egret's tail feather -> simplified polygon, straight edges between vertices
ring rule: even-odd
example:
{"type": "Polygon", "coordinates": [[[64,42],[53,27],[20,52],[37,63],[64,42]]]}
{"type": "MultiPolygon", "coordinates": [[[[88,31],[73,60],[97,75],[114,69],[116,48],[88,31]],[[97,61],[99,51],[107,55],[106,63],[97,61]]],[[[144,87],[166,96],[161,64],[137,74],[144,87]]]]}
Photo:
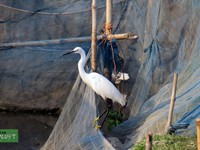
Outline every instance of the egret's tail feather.
{"type": "Polygon", "coordinates": [[[124,106],[122,107],[125,109],[127,105],[128,101],[126,101],[124,106]]]}
{"type": "Polygon", "coordinates": [[[125,101],[125,106],[124,104],[123,108],[126,108],[128,101],[128,100],[130,96],[130,94],[126,94],[128,95],[122,95],[126,98],[124,99],[125,101]]]}

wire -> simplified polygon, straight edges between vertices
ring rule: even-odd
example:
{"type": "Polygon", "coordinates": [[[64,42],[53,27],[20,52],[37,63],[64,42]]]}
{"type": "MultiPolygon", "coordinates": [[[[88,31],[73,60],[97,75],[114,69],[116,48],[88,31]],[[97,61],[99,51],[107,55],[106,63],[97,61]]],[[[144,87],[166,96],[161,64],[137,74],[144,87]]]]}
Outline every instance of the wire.
{"type": "Polygon", "coordinates": [[[113,32],[115,34],[118,29],[120,25],[122,20],[123,20],[125,15],[127,11],[129,0],[126,0],[124,6],[121,16],[113,32]]]}

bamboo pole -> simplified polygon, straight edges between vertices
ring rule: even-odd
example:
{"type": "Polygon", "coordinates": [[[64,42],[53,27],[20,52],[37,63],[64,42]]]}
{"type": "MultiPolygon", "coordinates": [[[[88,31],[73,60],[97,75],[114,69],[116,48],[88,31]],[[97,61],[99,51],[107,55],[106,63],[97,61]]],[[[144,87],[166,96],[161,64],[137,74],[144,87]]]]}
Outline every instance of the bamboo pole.
{"type": "Polygon", "coordinates": [[[173,114],[173,111],[176,98],[176,94],[177,82],[178,74],[176,73],[174,73],[173,85],[171,98],[170,107],[168,115],[168,120],[166,128],[167,133],[169,128],[171,126],[173,114]]]}
{"type": "MultiPolygon", "coordinates": [[[[76,42],[86,42],[91,40],[91,37],[89,36],[87,37],[83,37],[69,38],[59,39],[49,40],[33,41],[21,42],[5,43],[0,44],[0,49],[8,47],[14,47],[25,46],[23,47],[28,46],[42,46],[51,45],[62,44],[76,42]]],[[[110,39],[113,38],[120,40],[131,39],[136,40],[138,37],[133,33],[126,33],[122,34],[118,34],[110,35],[104,36],[106,35],[101,35],[97,36],[97,40],[104,38],[110,39]]]]}
{"type": "Polygon", "coordinates": [[[146,146],[145,150],[152,150],[152,135],[151,134],[147,134],[146,137],[146,146]]]}
{"type": "Polygon", "coordinates": [[[139,37],[133,33],[123,33],[121,34],[113,34],[107,35],[107,40],[116,39],[124,40],[127,39],[131,40],[135,40],[139,37]]]}
{"type": "Polygon", "coordinates": [[[197,120],[196,118],[196,122],[197,134],[197,146],[198,150],[200,150],[200,118],[198,118],[197,120]]]}
{"type": "Polygon", "coordinates": [[[112,29],[109,29],[108,26],[112,25],[112,2],[113,4],[112,0],[106,0],[106,35],[112,34],[112,29]]]}
{"type": "Polygon", "coordinates": [[[42,46],[51,45],[62,44],[74,42],[83,42],[90,41],[91,39],[91,37],[78,37],[74,38],[68,38],[60,39],[48,40],[34,41],[18,42],[8,43],[4,43],[0,44],[0,47],[8,47],[12,46],[10,47],[26,46],[42,46]]]}
{"type": "Polygon", "coordinates": [[[92,51],[91,60],[91,65],[92,71],[96,71],[96,51],[97,45],[96,47],[97,37],[97,31],[96,33],[97,28],[97,24],[96,20],[97,22],[96,15],[96,0],[93,0],[92,3],[92,38],[91,47],[92,51]]]}

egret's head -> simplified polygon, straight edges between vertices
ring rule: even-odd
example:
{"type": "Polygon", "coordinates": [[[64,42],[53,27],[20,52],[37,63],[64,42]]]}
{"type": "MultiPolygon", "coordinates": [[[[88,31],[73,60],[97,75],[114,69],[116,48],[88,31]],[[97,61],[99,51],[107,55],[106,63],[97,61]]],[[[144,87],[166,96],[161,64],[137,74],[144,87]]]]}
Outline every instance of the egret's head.
{"type": "Polygon", "coordinates": [[[73,53],[79,53],[80,54],[84,52],[84,51],[81,47],[77,47],[72,50],[72,51],[64,53],[63,55],[67,55],[73,53]]]}
{"type": "Polygon", "coordinates": [[[75,53],[80,53],[85,51],[80,47],[77,47],[73,49],[74,54],[75,53]]]}

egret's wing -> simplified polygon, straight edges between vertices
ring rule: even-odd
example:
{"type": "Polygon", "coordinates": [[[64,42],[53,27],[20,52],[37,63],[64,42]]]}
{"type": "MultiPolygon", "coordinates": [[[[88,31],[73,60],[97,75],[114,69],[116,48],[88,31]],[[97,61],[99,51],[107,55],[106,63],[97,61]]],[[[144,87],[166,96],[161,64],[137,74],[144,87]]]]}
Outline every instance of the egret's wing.
{"type": "Polygon", "coordinates": [[[115,96],[119,96],[119,94],[121,95],[119,91],[117,89],[108,79],[101,75],[97,73],[90,73],[89,76],[92,89],[99,95],[101,95],[105,100],[105,98],[116,99],[115,96]]]}

